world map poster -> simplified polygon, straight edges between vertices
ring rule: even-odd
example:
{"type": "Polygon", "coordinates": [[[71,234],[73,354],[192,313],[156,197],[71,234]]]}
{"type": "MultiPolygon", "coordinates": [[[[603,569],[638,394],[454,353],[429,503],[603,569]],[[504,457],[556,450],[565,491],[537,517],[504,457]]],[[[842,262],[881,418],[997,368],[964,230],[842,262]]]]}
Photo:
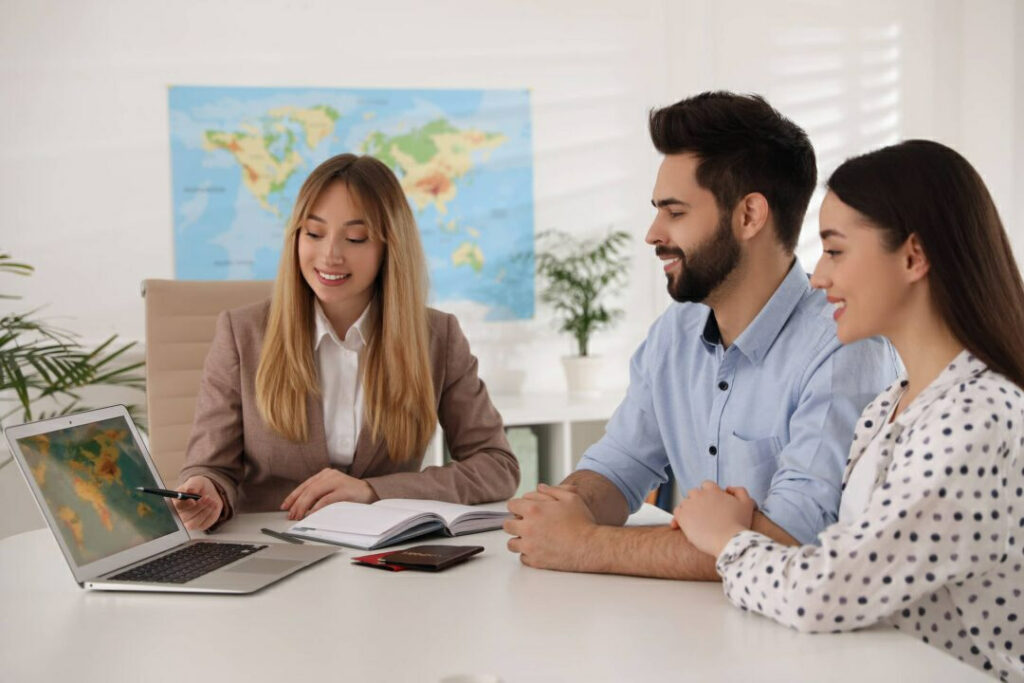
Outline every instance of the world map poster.
{"type": "Polygon", "coordinates": [[[275,278],[285,226],[299,189],[308,174],[323,160],[343,152],[372,155],[387,164],[400,180],[418,224],[429,266],[432,305],[488,320],[516,320],[534,316],[534,264],[533,177],[529,90],[412,90],[172,86],[169,95],[175,262],[177,279],[210,280],[271,279],[275,278]]]}

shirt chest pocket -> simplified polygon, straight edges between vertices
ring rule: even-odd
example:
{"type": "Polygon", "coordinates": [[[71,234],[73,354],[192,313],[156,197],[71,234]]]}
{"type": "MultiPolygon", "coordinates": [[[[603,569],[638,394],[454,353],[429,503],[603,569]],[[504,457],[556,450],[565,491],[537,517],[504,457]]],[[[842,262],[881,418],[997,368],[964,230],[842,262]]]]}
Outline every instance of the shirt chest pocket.
{"type": "Polygon", "coordinates": [[[779,437],[766,437],[752,439],[733,433],[725,440],[725,450],[722,454],[720,477],[719,482],[721,486],[743,486],[758,504],[762,504],[770,487],[772,478],[779,466],[779,455],[784,444],[779,437]]]}

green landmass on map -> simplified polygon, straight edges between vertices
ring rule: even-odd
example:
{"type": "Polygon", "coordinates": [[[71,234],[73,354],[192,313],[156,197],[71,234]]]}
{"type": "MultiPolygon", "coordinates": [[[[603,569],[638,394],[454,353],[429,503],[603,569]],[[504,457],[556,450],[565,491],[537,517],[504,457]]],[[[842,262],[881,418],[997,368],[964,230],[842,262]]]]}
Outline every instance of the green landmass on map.
{"type": "Polygon", "coordinates": [[[379,131],[372,132],[361,145],[362,153],[369,154],[389,165],[399,176],[403,189],[420,211],[432,203],[443,216],[447,211],[447,206],[457,195],[457,182],[473,168],[474,162],[472,154],[476,151],[486,153],[505,143],[507,139],[502,133],[487,133],[476,129],[460,130],[444,119],[437,119],[410,131],[396,135],[387,135],[379,131]]]}
{"type": "MultiPolygon", "coordinates": [[[[432,203],[443,216],[456,195],[458,180],[473,169],[473,152],[487,152],[505,143],[506,137],[499,133],[488,133],[475,129],[461,130],[442,118],[397,135],[388,135],[380,131],[373,131],[360,146],[360,152],[378,158],[395,171],[406,194],[420,211],[432,203]]],[[[239,166],[244,186],[264,209],[278,216],[281,212],[271,201],[271,196],[283,192],[288,181],[306,160],[299,148],[297,137],[289,124],[300,126],[305,148],[312,150],[334,130],[341,113],[326,104],[309,107],[278,107],[268,111],[258,124],[244,123],[235,131],[205,130],[203,144],[208,151],[222,150],[230,153],[239,166]]],[[[463,243],[451,255],[455,266],[467,266],[479,273],[483,267],[485,255],[477,243],[463,243]]],[[[472,237],[478,237],[479,233],[473,230],[472,237]]]]}
{"type": "Polygon", "coordinates": [[[243,184],[263,208],[277,216],[281,213],[270,200],[272,195],[281,193],[292,175],[307,161],[297,148],[296,134],[288,124],[298,125],[306,148],[312,150],[334,132],[336,123],[341,115],[337,110],[327,105],[308,107],[278,107],[271,110],[260,120],[260,125],[245,122],[235,132],[213,129],[204,131],[203,148],[209,151],[223,150],[230,153],[240,168],[243,184]]]}

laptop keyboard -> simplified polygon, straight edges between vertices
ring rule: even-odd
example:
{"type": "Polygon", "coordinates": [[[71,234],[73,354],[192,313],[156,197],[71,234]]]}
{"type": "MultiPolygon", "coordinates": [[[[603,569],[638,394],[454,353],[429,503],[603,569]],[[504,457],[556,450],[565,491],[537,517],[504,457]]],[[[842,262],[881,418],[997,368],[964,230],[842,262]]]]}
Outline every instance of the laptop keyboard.
{"type": "Polygon", "coordinates": [[[111,577],[108,580],[166,583],[185,583],[262,549],[267,545],[201,542],[193,544],[111,577]]]}

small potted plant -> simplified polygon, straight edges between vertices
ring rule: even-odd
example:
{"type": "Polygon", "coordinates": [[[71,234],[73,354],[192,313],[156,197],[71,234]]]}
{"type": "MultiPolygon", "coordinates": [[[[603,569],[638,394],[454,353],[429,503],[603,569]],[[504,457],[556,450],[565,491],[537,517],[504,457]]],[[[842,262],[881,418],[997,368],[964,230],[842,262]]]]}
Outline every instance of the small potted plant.
{"type": "Polygon", "coordinates": [[[576,341],[577,355],[562,357],[570,393],[594,393],[599,387],[599,360],[589,354],[590,337],[596,332],[612,325],[624,312],[620,309],[610,309],[604,303],[607,296],[626,281],[629,257],[625,250],[631,237],[626,231],[613,231],[598,241],[591,239],[578,239],[564,231],[549,230],[538,235],[538,248],[536,256],[536,271],[545,283],[539,298],[554,309],[561,331],[570,333],[576,341]]]}

